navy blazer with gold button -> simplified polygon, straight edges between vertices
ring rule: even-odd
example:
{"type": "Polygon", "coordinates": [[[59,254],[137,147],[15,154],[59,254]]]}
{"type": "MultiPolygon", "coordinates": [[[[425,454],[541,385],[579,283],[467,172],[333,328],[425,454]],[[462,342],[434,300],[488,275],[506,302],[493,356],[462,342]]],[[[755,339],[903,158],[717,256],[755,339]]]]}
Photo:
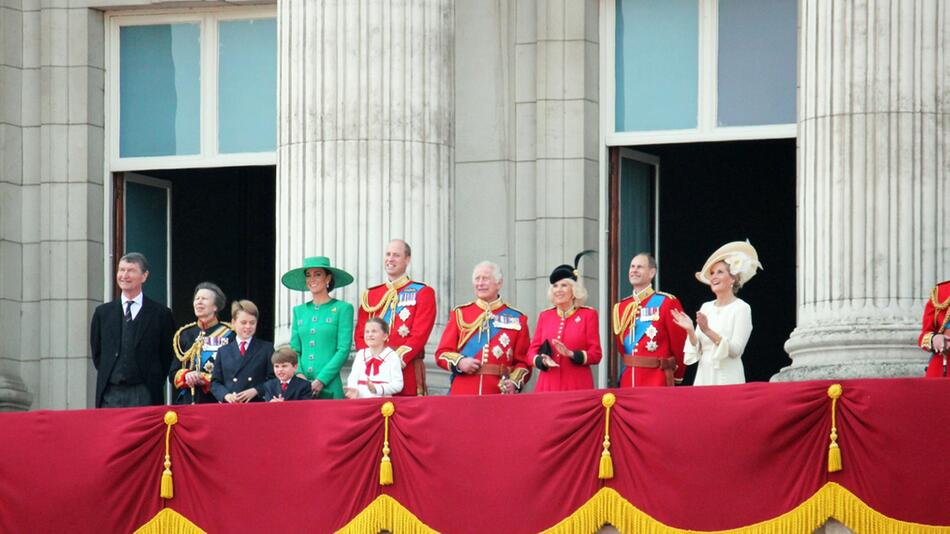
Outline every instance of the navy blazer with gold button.
{"type": "Polygon", "coordinates": [[[275,348],[271,342],[252,337],[246,348],[245,355],[241,357],[238,339],[221,347],[218,351],[212,374],[211,392],[219,402],[224,402],[225,395],[229,393],[238,393],[248,388],[254,388],[258,389],[258,395],[252,401],[260,401],[262,397],[261,385],[269,379],[275,377],[271,360],[275,348]]]}

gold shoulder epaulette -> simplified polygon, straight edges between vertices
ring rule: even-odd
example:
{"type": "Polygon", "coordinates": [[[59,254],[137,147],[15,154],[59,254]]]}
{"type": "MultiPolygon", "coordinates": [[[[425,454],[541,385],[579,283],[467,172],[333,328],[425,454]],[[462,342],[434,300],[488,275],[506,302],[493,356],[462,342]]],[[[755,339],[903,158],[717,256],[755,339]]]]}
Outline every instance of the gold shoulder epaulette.
{"type": "Polygon", "coordinates": [[[211,335],[213,337],[218,336],[225,335],[227,334],[223,334],[222,329],[225,328],[231,331],[235,331],[233,327],[230,323],[223,321],[219,322],[220,327],[214,331],[211,335]]]}
{"type": "Polygon", "coordinates": [[[526,316],[523,312],[516,308],[515,308],[510,305],[506,303],[505,302],[506,307],[524,316],[526,316]]]}
{"type": "Polygon", "coordinates": [[[938,300],[938,290],[941,285],[947,282],[942,282],[934,287],[931,293],[931,301],[933,305],[936,310],[941,311],[947,309],[950,305],[950,297],[943,301],[942,302],[938,300]]]}
{"type": "Polygon", "coordinates": [[[191,322],[186,324],[179,328],[176,332],[176,336],[178,336],[184,331],[192,327],[197,325],[197,322],[191,322]]]}
{"type": "Polygon", "coordinates": [[[672,299],[676,299],[677,297],[674,295],[670,293],[659,291],[654,292],[657,294],[659,294],[665,296],[672,299]]]}
{"type": "Polygon", "coordinates": [[[360,308],[365,311],[370,312],[368,301],[368,295],[371,288],[369,289],[364,289],[361,293],[359,298],[359,302],[360,308]]]}
{"type": "Polygon", "coordinates": [[[184,361],[186,358],[186,352],[190,351],[183,351],[180,347],[180,337],[183,331],[196,325],[197,325],[197,322],[191,322],[179,328],[174,335],[172,342],[173,346],[173,350],[176,356],[179,361],[184,361]]]}

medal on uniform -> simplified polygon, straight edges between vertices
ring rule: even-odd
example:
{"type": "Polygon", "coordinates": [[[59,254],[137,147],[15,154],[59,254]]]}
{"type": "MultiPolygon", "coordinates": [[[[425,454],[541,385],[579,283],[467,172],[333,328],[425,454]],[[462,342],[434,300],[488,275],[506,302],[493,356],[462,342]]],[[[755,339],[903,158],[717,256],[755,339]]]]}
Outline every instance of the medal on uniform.
{"type": "Polygon", "coordinates": [[[402,325],[401,325],[397,331],[400,336],[403,337],[407,337],[410,332],[409,328],[404,324],[402,325]]]}
{"type": "Polygon", "coordinates": [[[492,353],[496,358],[500,358],[504,353],[503,351],[500,347],[496,346],[492,349],[492,353]]]}
{"type": "Polygon", "coordinates": [[[503,333],[499,336],[499,340],[500,344],[504,347],[507,347],[510,342],[510,339],[507,333],[503,333]]]}
{"type": "Polygon", "coordinates": [[[650,340],[646,343],[646,349],[651,352],[655,352],[657,350],[658,346],[657,342],[654,339],[657,333],[657,329],[652,324],[646,329],[645,333],[650,340]]]}
{"type": "Polygon", "coordinates": [[[398,315],[398,316],[401,320],[405,322],[410,316],[411,314],[410,310],[407,308],[403,308],[398,315]]]}
{"type": "Polygon", "coordinates": [[[414,306],[416,303],[416,290],[407,290],[399,294],[398,301],[399,306],[414,306]]]}

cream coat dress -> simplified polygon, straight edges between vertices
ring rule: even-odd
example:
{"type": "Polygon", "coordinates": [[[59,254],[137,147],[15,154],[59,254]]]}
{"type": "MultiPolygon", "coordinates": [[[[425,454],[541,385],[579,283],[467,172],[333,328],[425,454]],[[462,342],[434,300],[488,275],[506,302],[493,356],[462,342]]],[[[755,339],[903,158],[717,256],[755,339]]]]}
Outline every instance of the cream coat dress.
{"type": "Polygon", "coordinates": [[[713,300],[703,304],[700,311],[707,316],[710,329],[722,337],[718,346],[696,326],[697,346],[692,345],[687,337],[684,349],[684,363],[689,365],[699,362],[694,385],[717,385],[745,383],[744,369],[741,358],[752,331],[751,307],[739,298],[725,306],[717,306],[713,300]]]}

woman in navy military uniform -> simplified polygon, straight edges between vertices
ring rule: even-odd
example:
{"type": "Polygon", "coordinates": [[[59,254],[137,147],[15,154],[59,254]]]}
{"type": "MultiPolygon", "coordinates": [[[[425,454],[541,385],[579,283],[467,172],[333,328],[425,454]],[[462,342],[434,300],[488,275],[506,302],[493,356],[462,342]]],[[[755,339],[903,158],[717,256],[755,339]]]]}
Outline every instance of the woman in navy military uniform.
{"type": "Polygon", "coordinates": [[[230,324],[218,320],[217,313],[226,306],[226,296],[216,284],[209,282],[202,282],[196,286],[193,299],[193,305],[196,321],[185,325],[176,332],[173,342],[173,348],[180,365],[173,365],[169,378],[174,388],[172,397],[176,404],[187,404],[217,402],[211,391],[212,375],[218,349],[232,341],[235,335],[230,324]]]}

